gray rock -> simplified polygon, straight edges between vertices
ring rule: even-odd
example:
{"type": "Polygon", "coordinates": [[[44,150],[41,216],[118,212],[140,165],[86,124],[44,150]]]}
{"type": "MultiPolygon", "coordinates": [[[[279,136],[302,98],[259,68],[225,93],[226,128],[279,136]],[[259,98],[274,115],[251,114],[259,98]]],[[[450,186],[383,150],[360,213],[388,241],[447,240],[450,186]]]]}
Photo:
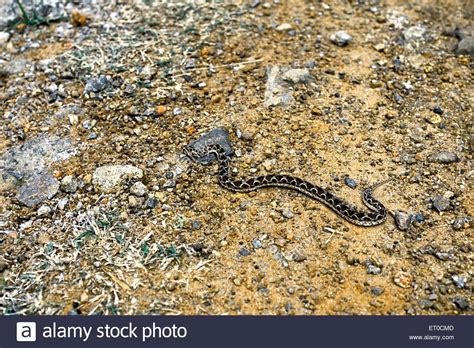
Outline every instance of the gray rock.
{"type": "Polygon", "coordinates": [[[93,174],[92,182],[96,189],[102,192],[108,193],[116,191],[120,188],[127,179],[131,179],[140,180],[143,176],[143,171],[140,169],[131,165],[106,165],[96,169],[93,174]]]}
{"type": "Polygon", "coordinates": [[[355,180],[348,177],[345,177],[344,180],[345,184],[351,188],[354,189],[357,187],[357,182],[355,180]]]}
{"type": "Polygon", "coordinates": [[[158,206],[158,201],[157,199],[153,197],[149,197],[146,201],[145,204],[146,208],[151,209],[156,208],[154,207],[158,206]]]}
{"type": "Polygon", "coordinates": [[[442,196],[438,195],[432,199],[432,201],[433,207],[439,212],[445,211],[449,209],[450,209],[451,205],[450,200],[442,196]]]}
{"type": "Polygon", "coordinates": [[[49,171],[48,167],[50,164],[64,160],[75,154],[75,150],[70,140],[63,138],[41,135],[18,146],[12,147],[0,157],[0,190],[7,190],[17,186],[22,185],[19,190],[19,200],[28,206],[33,207],[41,202],[54,196],[58,189],[59,183],[49,171]]]}
{"type": "Polygon", "coordinates": [[[139,206],[140,205],[140,201],[135,196],[131,195],[128,198],[128,204],[131,208],[135,208],[139,206]]]}
{"type": "Polygon", "coordinates": [[[192,58],[187,60],[186,59],[185,65],[185,69],[192,69],[196,67],[196,60],[192,58]]]}
{"type": "Polygon", "coordinates": [[[307,69],[292,69],[287,71],[282,74],[282,78],[283,80],[294,84],[301,83],[305,83],[313,79],[313,77],[309,72],[307,69]]]}
{"type": "Polygon", "coordinates": [[[384,291],[385,290],[379,287],[373,287],[371,290],[372,294],[376,296],[380,296],[384,291]]]}
{"type": "Polygon", "coordinates": [[[342,47],[348,45],[351,41],[352,43],[352,38],[349,34],[344,31],[337,31],[330,36],[330,41],[335,44],[342,47]]]}
{"type": "Polygon", "coordinates": [[[282,79],[280,73],[280,68],[277,66],[268,66],[267,69],[267,79],[265,95],[264,94],[265,99],[264,106],[269,107],[281,105],[285,106],[294,100],[292,95],[292,91],[282,84],[282,79]]]}
{"type": "Polygon", "coordinates": [[[434,303],[435,302],[428,300],[430,299],[420,299],[418,302],[421,308],[424,309],[429,309],[433,307],[434,303]]]}
{"type": "MultiPolygon", "coordinates": [[[[229,156],[233,155],[233,151],[229,137],[229,132],[224,128],[216,128],[203,135],[199,138],[189,143],[189,146],[195,149],[202,149],[212,144],[218,144],[224,149],[225,153],[229,156]]],[[[197,160],[199,163],[204,165],[208,165],[217,160],[216,156],[213,154],[211,154],[197,160]]]]}
{"type": "Polygon", "coordinates": [[[69,176],[65,176],[61,181],[61,185],[60,186],[61,190],[68,193],[72,193],[76,192],[78,187],[78,183],[75,177],[71,175],[67,175],[69,176]]]}
{"type": "Polygon", "coordinates": [[[440,152],[430,155],[428,159],[432,162],[437,162],[441,163],[446,164],[454,163],[459,161],[459,157],[455,153],[447,151],[440,151],[440,152]]]}
{"type": "Polygon", "coordinates": [[[457,296],[459,297],[455,297],[453,300],[454,303],[459,309],[464,310],[468,309],[470,306],[470,305],[467,299],[457,296]]]}
{"type": "Polygon", "coordinates": [[[292,257],[292,260],[296,262],[302,262],[306,260],[308,258],[305,255],[299,252],[295,252],[292,257]]]}
{"type": "Polygon", "coordinates": [[[459,288],[464,288],[465,284],[466,284],[466,279],[464,277],[457,275],[453,275],[451,278],[454,284],[459,288]]]}
{"type": "Polygon", "coordinates": [[[258,249],[262,247],[262,242],[258,239],[254,239],[252,242],[253,247],[256,249],[258,249]]]}
{"type": "Polygon", "coordinates": [[[397,211],[394,212],[394,218],[397,226],[400,230],[404,231],[408,230],[411,224],[410,215],[405,212],[397,210],[397,211]]]}
{"type": "Polygon", "coordinates": [[[470,36],[471,37],[466,37],[461,40],[458,44],[456,51],[457,54],[468,55],[474,56],[474,37],[470,36]]]}
{"type": "Polygon", "coordinates": [[[246,256],[250,255],[250,251],[244,248],[243,247],[240,251],[239,249],[239,255],[244,256],[246,256]]]}
{"type": "Polygon", "coordinates": [[[176,187],[177,183],[175,179],[169,179],[171,180],[167,180],[163,185],[163,188],[172,188],[176,187]]]}
{"type": "Polygon", "coordinates": [[[381,274],[382,271],[381,268],[371,264],[370,263],[367,267],[367,273],[370,274],[376,275],[381,274]]]}
{"type": "Polygon", "coordinates": [[[63,197],[65,198],[62,198],[58,201],[57,206],[60,210],[64,210],[64,209],[66,206],[68,202],[68,198],[67,197],[63,197]]]}
{"type": "Polygon", "coordinates": [[[418,25],[410,27],[403,31],[403,36],[406,41],[409,42],[423,41],[425,37],[426,32],[426,28],[425,27],[420,25],[418,25]]]}
{"type": "MultiPolygon", "coordinates": [[[[35,13],[37,18],[42,18],[45,22],[57,20],[63,18],[67,18],[67,14],[65,6],[67,2],[60,0],[41,0],[43,1],[22,0],[21,3],[23,7],[30,17],[33,17],[33,13],[35,13]]],[[[8,27],[8,24],[23,17],[20,9],[17,5],[15,1],[8,0],[0,1],[0,28],[8,27]]]]}
{"type": "Polygon", "coordinates": [[[455,230],[459,230],[463,228],[469,228],[471,224],[472,220],[472,218],[470,217],[460,217],[462,218],[457,218],[453,221],[452,225],[455,230]]]}
{"type": "Polygon", "coordinates": [[[84,94],[88,94],[91,92],[97,93],[107,88],[109,84],[107,77],[102,75],[96,78],[92,78],[88,80],[84,89],[84,94]]]}
{"type": "Polygon", "coordinates": [[[38,216],[42,216],[49,215],[51,212],[51,208],[47,205],[43,205],[37,210],[37,214],[38,216]]]}
{"type": "Polygon", "coordinates": [[[192,228],[195,230],[199,230],[202,226],[202,225],[201,221],[197,220],[193,220],[191,224],[192,228]]]}
{"type": "Polygon", "coordinates": [[[36,173],[28,177],[27,181],[19,188],[18,195],[18,200],[29,207],[33,207],[37,205],[47,199],[51,199],[56,194],[59,189],[60,184],[58,180],[48,171],[43,171],[45,172],[36,173]]]}
{"type": "Polygon", "coordinates": [[[398,228],[403,231],[408,230],[409,228],[414,222],[421,223],[425,221],[425,217],[420,213],[409,213],[409,214],[403,211],[397,210],[394,213],[394,215],[395,221],[398,228]]]}
{"type": "Polygon", "coordinates": [[[15,59],[5,65],[0,67],[0,75],[13,75],[18,74],[22,72],[26,69],[29,64],[29,61],[24,59],[15,59]]]}
{"type": "Polygon", "coordinates": [[[290,219],[294,217],[294,213],[289,209],[284,209],[281,213],[283,217],[288,218],[286,219],[290,219]]]}
{"type": "Polygon", "coordinates": [[[144,196],[147,192],[147,189],[145,185],[141,182],[136,182],[131,186],[130,191],[130,193],[136,196],[140,197],[144,196]]]}

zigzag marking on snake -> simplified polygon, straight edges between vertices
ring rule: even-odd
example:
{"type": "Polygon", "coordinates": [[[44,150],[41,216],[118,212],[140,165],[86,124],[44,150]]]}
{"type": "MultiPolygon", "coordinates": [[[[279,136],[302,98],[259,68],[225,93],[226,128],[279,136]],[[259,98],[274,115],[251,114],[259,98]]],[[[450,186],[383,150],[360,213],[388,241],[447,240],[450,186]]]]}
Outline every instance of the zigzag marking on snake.
{"type": "Polygon", "coordinates": [[[362,201],[369,210],[366,212],[357,210],[328,191],[318,186],[299,178],[283,174],[279,174],[265,175],[252,178],[237,180],[233,180],[230,174],[230,157],[226,155],[225,150],[219,144],[213,144],[201,149],[196,149],[189,146],[184,146],[184,152],[189,158],[195,162],[211,154],[215,154],[219,163],[218,176],[219,184],[226,189],[235,192],[248,192],[260,189],[266,187],[281,187],[295,190],[324,204],[346,220],[356,225],[368,227],[378,225],[384,222],[387,218],[387,211],[383,204],[371,196],[373,191],[377,188],[391,180],[389,179],[375,184],[362,191],[362,201]]]}

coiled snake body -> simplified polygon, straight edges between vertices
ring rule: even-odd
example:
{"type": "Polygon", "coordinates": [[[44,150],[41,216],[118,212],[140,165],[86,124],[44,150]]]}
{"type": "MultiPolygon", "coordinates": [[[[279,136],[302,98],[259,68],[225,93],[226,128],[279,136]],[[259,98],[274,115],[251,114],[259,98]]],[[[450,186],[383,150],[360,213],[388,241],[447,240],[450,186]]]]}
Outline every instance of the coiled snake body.
{"type": "Polygon", "coordinates": [[[202,158],[214,153],[219,163],[218,176],[219,184],[226,189],[236,192],[248,192],[260,189],[266,187],[282,187],[298,191],[324,204],[346,220],[356,225],[369,227],[381,224],[387,219],[387,211],[383,204],[372,197],[373,191],[390,180],[390,179],[377,183],[363,190],[362,195],[362,202],[369,208],[368,212],[359,211],[335,196],[328,191],[318,186],[296,177],[280,174],[265,175],[241,180],[233,180],[230,174],[230,157],[226,154],[224,149],[219,144],[213,144],[201,149],[196,149],[190,146],[184,146],[184,152],[189,158],[195,162],[202,158]]]}

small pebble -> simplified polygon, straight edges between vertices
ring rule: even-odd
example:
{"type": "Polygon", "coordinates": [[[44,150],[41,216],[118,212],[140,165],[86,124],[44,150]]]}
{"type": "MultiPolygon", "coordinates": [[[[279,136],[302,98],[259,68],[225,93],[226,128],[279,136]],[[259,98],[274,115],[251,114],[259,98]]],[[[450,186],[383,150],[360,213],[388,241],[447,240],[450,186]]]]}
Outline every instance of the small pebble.
{"type": "Polygon", "coordinates": [[[382,272],[381,268],[378,267],[371,264],[370,263],[367,267],[367,273],[370,274],[377,275],[381,273],[382,272]]]}
{"type": "Polygon", "coordinates": [[[243,247],[240,251],[239,249],[239,255],[244,256],[246,256],[250,255],[250,251],[244,248],[243,247]]]}
{"type": "Polygon", "coordinates": [[[293,29],[291,25],[292,24],[287,23],[283,23],[281,24],[275,28],[278,31],[288,31],[292,29],[293,29]]]}
{"type": "Polygon", "coordinates": [[[155,208],[158,204],[158,200],[157,199],[153,197],[149,197],[146,201],[145,204],[146,208],[151,209],[155,208]]]}
{"type": "Polygon", "coordinates": [[[262,246],[262,242],[258,239],[254,239],[252,242],[253,247],[256,249],[261,248],[262,246]]]}
{"type": "Polygon", "coordinates": [[[460,230],[464,228],[469,228],[472,220],[470,217],[460,217],[462,218],[457,218],[453,221],[452,225],[454,230],[460,230]]]}
{"type": "Polygon", "coordinates": [[[348,44],[352,41],[352,37],[344,31],[338,31],[331,35],[330,40],[335,44],[342,47],[348,44]]]}
{"type": "Polygon", "coordinates": [[[191,224],[192,228],[195,230],[199,230],[202,226],[202,225],[201,221],[197,220],[193,220],[191,224]]]}
{"type": "Polygon", "coordinates": [[[198,252],[202,252],[204,248],[204,245],[201,243],[194,243],[196,244],[192,244],[191,247],[192,247],[194,251],[198,252]]]}
{"type": "Polygon", "coordinates": [[[422,309],[428,309],[432,308],[432,307],[434,303],[431,301],[427,299],[420,299],[418,302],[418,303],[422,309]]]}
{"type": "Polygon", "coordinates": [[[345,184],[351,188],[354,189],[358,186],[357,185],[356,181],[348,177],[345,177],[344,180],[345,184]]]}
{"type": "Polygon", "coordinates": [[[450,200],[442,196],[438,195],[432,199],[432,201],[433,207],[439,212],[445,211],[449,209],[451,205],[450,200]]]}
{"type": "Polygon", "coordinates": [[[143,196],[147,193],[147,189],[145,185],[142,182],[138,181],[133,184],[130,189],[130,193],[138,197],[142,197],[143,196]]]}
{"type": "Polygon", "coordinates": [[[445,112],[444,111],[441,107],[437,106],[436,105],[433,109],[433,112],[439,115],[441,115],[445,112]]]}
{"type": "Polygon", "coordinates": [[[457,296],[459,297],[455,297],[453,300],[454,303],[459,309],[464,310],[468,309],[470,306],[468,300],[464,299],[466,298],[461,297],[457,296]]]}
{"type": "Polygon", "coordinates": [[[158,115],[163,115],[166,111],[167,110],[166,106],[162,105],[159,105],[156,109],[157,116],[158,115]]]}
{"type": "Polygon", "coordinates": [[[66,206],[68,202],[68,198],[64,197],[65,198],[61,198],[58,202],[57,205],[60,210],[64,210],[64,209],[66,206]]]}
{"type": "Polygon", "coordinates": [[[297,252],[295,252],[292,257],[293,261],[298,262],[302,262],[306,260],[307,258],[304,254],[297,252]]]}
{"type": "Polygon", "coordinates": [[[46,205],[42,205],[37,211],[37,215],[40,216],[49,215],[51,213],[51,209],[50,207],[46,205]]]}
{"type": "Polygon", "coordinates": [[[75,177],[71,175],[66,175],[61,181],[60,188],[65,192],[72,193],[76,192],[78,187],[78,183],[75,177]]]}
{"type": "Polygon", "coordinates": [[[451,278],[454,284],[459,288],[464,288],[466,281],[466,279],[458,275],[453,275],[451,278]]]}
{"type": "Polygon", "coordinates": [[[385,291],[382,288],[378,287],[372,287],[371,291],[373,295],[378,296],[379,296],[385,291]]]}
{"type": "Polygon", "coordinates": [[[290,219],[294,217],[294,213],[289,209],[286,209],[281,212],[282,216],[288,219],[290,219]]]}

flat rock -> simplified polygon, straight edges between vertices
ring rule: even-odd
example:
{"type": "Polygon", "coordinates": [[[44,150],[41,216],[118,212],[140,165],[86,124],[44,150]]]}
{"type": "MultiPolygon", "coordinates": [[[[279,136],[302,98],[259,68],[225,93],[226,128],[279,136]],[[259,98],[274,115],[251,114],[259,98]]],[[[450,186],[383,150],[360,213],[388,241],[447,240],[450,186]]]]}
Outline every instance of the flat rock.
{"type": "Polygon", "coordinates": [[[18,197],[19,201],[29,207],[33,207],[37,205],[45,200],[50,199],[56,194],[59,189],[60,184],[58,180],[48,171],[43,171],[45,172],[36,173],[28,177],[25,183],[19,188],[18,193],[18,197]]]}
{"type": "Polygon", "coordinates": [[[108,193],[116,191],[126,180],[130,179],[134,179],[138,180],[143,177],[143,171],[140,169],[131,165],[106,165],[98,168],[94,171],[93,175],[92,182],[96,189],[102,192],[108,193]]]}
{"type": "Polygon", "coordinates": [[[424,40],[425,32],[426,34],[426,30],[425,26],[418,25],[410,27],[403,31],[403,36],[405,40],[409,42],[420,41],[424,40]]]}
{"type": "MultiPolygon", "coordinates": [[[[195,149],[201,149],[206,147],[212,144],[218,144],[224,149],[226,154],[229,156],[233,155],[232,146],[229,137],[229,132],[224,128],[220,127],[214,129],[207,133],[203,135],[199,138],[189,143],[189,146],[195,149]]],[[[210,154],[198,160],[199,164],[208,165],[217,160],[216,156],[214,154],[210,154]]]]}
{"type": "Polygon", "coordinates": [[[455,153],[447,151],[440,151],[429,156],[428,159],[431,162],[436,162],[444,164],[448,164],[457,162],[459,161],[459,157],[455,153]]]}
{"type": "Polygon", "coordinates": [[[308,69],[290,69],[282,74],[282,79],[285,81],[290,82],[295,84],[298,83],[305,83],[309,81],[313,78],[311,74],[309,73],[308,69]]]}
{"type": "Polygon", "coordinates": [[[29,61],[24,59],[15,59],[0,67],[0,71],[5,75],[13,75],[18,74],[22,72],[26,69],[29,64],[29,61]]]}
{"type": "Polygon", "coordinates": [[[16,186],[20,186],[18,193],[18,199],[24,204],[30,207],[34,206],[41,202],[54,196],[58,189],[59,183],[49,170],[49,165],[66,159],[75,154],[75,149],[71,141],[67,138],[63,138],[41,135],[25,143],[11,148],[0,156],[0,192],[12,189],[16,186]]]}

